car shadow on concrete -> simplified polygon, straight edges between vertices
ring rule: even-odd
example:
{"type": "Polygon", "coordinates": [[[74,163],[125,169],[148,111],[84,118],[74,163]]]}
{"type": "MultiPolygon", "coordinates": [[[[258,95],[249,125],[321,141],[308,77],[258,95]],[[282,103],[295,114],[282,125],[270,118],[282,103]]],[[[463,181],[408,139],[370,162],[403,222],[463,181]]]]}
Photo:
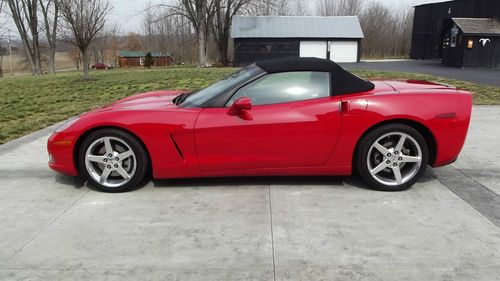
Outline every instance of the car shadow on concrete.
{"type": "Polygon", "coordinates": [[[85,181],[80,177],[76,177],[70,176],[64,174],[56,173],[54,177],[56,182],[61,184],[71,186],[75,188],[75,189],[79,189],[83,187],[85,185],[85,181]]]}
{"type": "MultiPolygon", "coordinates": [[[[181,179],[166,179],[146,181],[136,188],[128,191],[132,192],[143,188],[151,182],[154,188],[177,188],[181,187],[192,188],[240,186],[326,186],[337,187],[350,186],[362,189],[373,190],[357,175],[351,176],[271,176],[265,177],[261,176],[249,177],[219,177],[203,178],[181,179]]],[[[90,190],[101,191],[93,186],[80,177],[74,177],[61,174],[55,174],[55,181],[58,183],[71,186],[77,189],[87,186],[90,190]]],[[[429,167],[418,182],[423,183],[435,180],[435,175],[432,169],[429,167]]]]}
{"type": "Polygon", "coordinates": [[[272,176],[264,177],[256,176],[254,177],[222,177],[204,178],[182,179],[153,180],[154,187],[157,188],[180,187],[194,187],[198,186],[201,187],[208,186],[212,187],[215,186],[239,186],[260,185],[264,186],[271,185],[289,185],[293,186],[304,185],[322,185],[343,186],[343,177],[323,176],[272,176]]]}

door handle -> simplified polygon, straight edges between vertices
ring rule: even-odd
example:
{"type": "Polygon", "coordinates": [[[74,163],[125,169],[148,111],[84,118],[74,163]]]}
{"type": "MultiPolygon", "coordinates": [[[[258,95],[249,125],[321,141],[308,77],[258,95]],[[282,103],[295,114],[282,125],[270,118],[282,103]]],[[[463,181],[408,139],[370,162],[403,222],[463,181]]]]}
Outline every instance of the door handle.
{"type": "Polygon", "coordinates": [[[341,110],[342,114],[361,114],[367,111],[368,103],[368,101],[364,99],[357,99],[359,100],[355,100],[343,101],[341,103],[341,110]]]}

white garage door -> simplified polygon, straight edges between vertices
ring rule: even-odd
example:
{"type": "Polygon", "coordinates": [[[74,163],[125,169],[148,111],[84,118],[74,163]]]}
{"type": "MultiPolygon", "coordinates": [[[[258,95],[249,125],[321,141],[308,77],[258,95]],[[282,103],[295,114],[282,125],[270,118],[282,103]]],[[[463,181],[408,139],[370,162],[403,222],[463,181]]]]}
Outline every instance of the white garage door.
{"type": "Polygon", "coordinates": [[[300,57],[314,57],[326,59],[327,57],[327,42],[323,41],[301,41],[300,44],[300,57]]]}
{"type": "Polygon", "coordinates": [[[358,52],[358,41],[330,41],[330,59],[336,62],[357,62],[358,52]]]}

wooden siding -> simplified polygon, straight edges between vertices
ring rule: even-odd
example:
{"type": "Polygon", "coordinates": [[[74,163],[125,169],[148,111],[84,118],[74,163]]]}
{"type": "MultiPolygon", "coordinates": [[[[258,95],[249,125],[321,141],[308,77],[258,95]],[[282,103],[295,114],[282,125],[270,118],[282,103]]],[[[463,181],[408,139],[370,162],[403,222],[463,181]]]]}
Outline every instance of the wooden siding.
{"type": "Polygon", "coordinates": [[[412,40],[411,58],[416,59],[429,59],[441,57],[441,45],[445,34],[446,22],[453,17],[490,18],[500,18],[500,0],[455,0],[457,1],[423,5],[415,7],[415,11],[412,40]]]}

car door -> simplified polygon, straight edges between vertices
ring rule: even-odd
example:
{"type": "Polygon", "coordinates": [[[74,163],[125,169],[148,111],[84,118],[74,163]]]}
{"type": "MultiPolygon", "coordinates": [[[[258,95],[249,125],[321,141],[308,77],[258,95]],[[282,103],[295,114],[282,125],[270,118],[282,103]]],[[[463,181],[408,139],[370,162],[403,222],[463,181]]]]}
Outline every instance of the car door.
{"type": "Polygon", "coordinates": [[[326,72],[308,72],[304,71],[268,74],[241,88],[231,97],[224,108],[205,108],[200,114],[195,126],[195,142],[199,163],[201,170],[225,170],[321,166],[326,162],[333,150],[341,130],[340,98],[330,96],[330,74],[326,72]],[[229,107],[240,98],[249,97],[252,102],[252,108],[239,115],[229,115],[229,107]]]}

